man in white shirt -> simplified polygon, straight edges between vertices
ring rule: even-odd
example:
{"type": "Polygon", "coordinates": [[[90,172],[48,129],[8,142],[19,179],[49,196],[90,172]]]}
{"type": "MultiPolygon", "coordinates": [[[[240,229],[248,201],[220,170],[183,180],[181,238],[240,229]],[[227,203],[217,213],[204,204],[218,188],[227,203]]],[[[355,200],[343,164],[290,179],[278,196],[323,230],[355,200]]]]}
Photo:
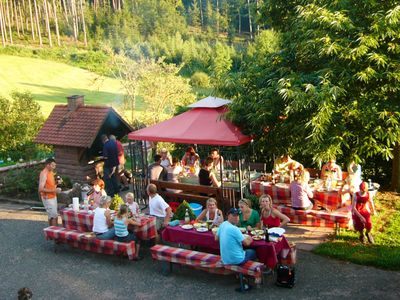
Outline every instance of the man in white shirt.
{"type": "Polygon", "coordinates": [[[165,201],[158,193],[157,195],[157,189],[156,185],[150,183],[147,187],[147,193],[149,197],[149,205],[150,215],[155,216],[156,218],[156,227],[157,231],[167,226],[170,220],[171,215],[172,211],[170,207],[165,201]]]}

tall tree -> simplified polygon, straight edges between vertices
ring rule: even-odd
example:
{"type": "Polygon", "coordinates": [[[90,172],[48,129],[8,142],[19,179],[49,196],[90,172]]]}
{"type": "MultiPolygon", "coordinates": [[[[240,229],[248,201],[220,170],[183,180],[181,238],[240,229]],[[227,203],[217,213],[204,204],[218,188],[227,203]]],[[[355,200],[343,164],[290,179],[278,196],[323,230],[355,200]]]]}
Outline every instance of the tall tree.
{"type": "Polygon", "coordinates": [[[55,0],[52,1],[53,6],[54,18],[55,26],[57,41],[57,45],[60,46],[61,46],[60,37],[58,22],[57,11],[57,7],[55,1],[55,0]]]}
{"type": "Polygon", "coordinates": [[[13,44],[12,31],[11,25],[12,27],[10,15],[9,1],[7,0],[6,1],[6,10],[7,20],[9,31],[10,43],[13,44]]]}
{"type": "Polygon", "coordinates": [[[6,42],[5,37],[6,33],[3,26],[3,15],[2,2],[0,2],[0,28],[2,36],[2,42],[3,48],[6,44],[6,42]]]}
{"type": "Polygon", "coordinates": [[[42,38],[41,34],[39,18],[38,6],[36,0],[34,0],[34,4],[35,16],[37,32],[39,38],[39,42],[42,47],[43,41],[42,43],[42,38]]]}
{"type": "Polygon", "coordinates": [[[52,47],[52,40],[50,26],[49,13],[48,9],[48,5],[47,0],[44,0],[43,3],[43,7],[45,15],[45,19],[46,27],[48,35],[49,46],[52,47]]]}
{"type": "MultiPolygon", "coordinates": [[[[234,118],[250,130],[258,135],[264,144],[265,151],[273,151],[278,154],[289,150],[305,157],[312,157],[315,162],[325,161],[335,156],[344,161],[354,159],[359,162],[376,159],[380,157],[398,162],[396,148],[400,139],[400,46],[400,7],[396,0],[378,1],[298,1],[272,0],[266,2],[263,10],[266,23],[273,24],[275,29],[281,32],[281,49],[257,60],[249,59],[242,71],[242,77],[236,81],[238,100],[232,107],[234,118]],[[295,11],[291,9],[294,4],[297,4],[295,11]]],[[[400,167],[393,164],[394,177],[392,181],[393,187],[398,190],[400,182],[396,167],[400,167]]]]}

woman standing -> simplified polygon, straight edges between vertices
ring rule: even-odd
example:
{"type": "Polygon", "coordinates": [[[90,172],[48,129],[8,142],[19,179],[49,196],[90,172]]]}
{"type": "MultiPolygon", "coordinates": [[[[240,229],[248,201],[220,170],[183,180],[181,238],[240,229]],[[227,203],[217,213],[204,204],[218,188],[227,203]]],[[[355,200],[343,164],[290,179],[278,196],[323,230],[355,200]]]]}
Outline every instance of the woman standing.
{"type": "Polygon", "coordinates": [[[368,194],[368,185],[365,181],[360,184],[360,191],[354,194],[353,198],[352,209],[352,214],[354,229],[359,232],[360,236],[359,239],[363,244],[365,239],[364,236],[364,229],[366,230],[365,234],[368,240],[372,244],[374,244],[374,240],[371,232],[372,226],[371,217],[372,205],[369,192],[368,194]]]}
{"type": "Polygon", "coordinates": [[[261,212],[261,216],[262,224],[267,227],[269,228],[276,227],[282,227],[286,225],[290,220],[287,216],[283,214],[272,206],[272,198],[268,195],[264,194],[260,196],[259,201],[261,212]]]}

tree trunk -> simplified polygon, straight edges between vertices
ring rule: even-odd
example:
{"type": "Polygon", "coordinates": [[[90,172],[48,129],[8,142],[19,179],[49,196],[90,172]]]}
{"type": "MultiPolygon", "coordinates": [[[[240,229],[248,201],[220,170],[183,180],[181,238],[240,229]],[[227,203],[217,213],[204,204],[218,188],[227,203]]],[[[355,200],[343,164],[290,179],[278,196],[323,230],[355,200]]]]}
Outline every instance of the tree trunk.
{"type": "Polygon", "coordinates": [[[34,24],[31,5],[31,0],[27,0],[30,2],[28,2],[29,8],[30,17],[31,27],[31,32],[33,40],[34,42],[35,40],[35,33],[34,24]]]}
{"type": "Polygon", "coordinates": [[[253,39],[252,23],[251,18],[250,0],[247,0],[248,10],[248,16],[249,28],[250,38],[253,39]]]}
{"type": "Polygon", "coordinates": [[[39,39],[40,46],[44,45],[43,44],[41,34],[39,18],[38,9],[37,5],[36,0],[34,0],[35,17],[37,28],[37,32],[39,39]]]}
{"type": "Polygon", "coordinates": [[[52,40],[50,28],[49,15],[47,0],[44,0],[43,3],[43,7],[45,15],[45,20],[47,32],[48,34],[49,46],[52,47],[52,40]]]}
{"type": "Polygon", "coordinates": [[[75,0],[71,0],[71,4],[72,20],[73,25],[74,37],[75,41],[79,40],[78,39],[78,24],[76,12],[76,7],[75,0]]]}
{"type": "Polygon", "coordinates": [[[3,24],[3,14],[2,3],[0,0],[0,27],[2,38],[2,44],[4,48],[6,46],[5,35],[3,24]]]}
{"type": "Polygon", "coordinates": [[[203,9],[202,0],[199,0],[199,8],[200,12],[201,26],[202,27],[204,26],[203,17],[203,9]]]}
{"type": "Polygon", "coordinates": [[[219,33],[219,0],[216,0],[216,22],[217,32],[217,36],[219,33]]]}
{"type": "Polygon", "coordinates": [[[64,12],[64,16],[68,26],[69,26],[68,13],[66,3],[67,0],[62,0],[62,3],[64,12]]]}
{"type": "Polygon", "coordinates": [[[53,4],[54,16],[55,25],[57,41],[58,46],[61,46],[60,39],[58,23],[57,11],[57,7],[56,6],[55,0],[53,0],[53,4]]]}
{"type": "Polygon", "coordinates": [[[8,41],[7,35],[6,20],[6,15],[5,6],[4,6],[2,1],[0,1],[0,7],[2,14],[2,32],[4,33],[4,37],[6,44],[8,41]]]}
{"type": "Polygon", "coordinates": [[[400,192],[400,145],[398,142],[394,148],[393,154],[394,156],[392,162],[392,173],[391,184],[391,188],[393,191],[400,192]]]}
{"type": "Polygon", "coordinates": [[[10,43],[13,44],[12,33],[11,23],[10,16],[10,11],[9,7],[8,0],[6,0],[6,10],[7,18],[7,22],[9,29],[10,43]]]}
{"type": "Polygon", "coordinates": [[[238,34],[241,34],[241,19],[240,6],[238,9],[238,34]]]}
{"type": "Polygon", "coordinates": [[[19,15],[20,23],[23,36],[24,34],[25,36],[24,31],[24,21],[23,21],[24,19],[22,15],[22,11],[20,2],[18,2],[18,7],[19,15]]]}
{"type": "Polygon", "coordinates": [[[17,10],[17,5],[16,1],[14,4],[13,0],[10,1],[12,2],[10,2],[12,5],[11,9],[13,10],[13,14],[15,19],[16,28],[17,30],[17,34],[19,38],[21,37],[20,34],[20,28],[18,15],[17,10]]]}
{"type": "Polygon", "coordinates": [[[84,43],[87,48],[87,39],[86,28],[84,15],[83,6],[82,0],[80,0],[80,6],[82,22],[82,26],[84,35],[84,43]]]}

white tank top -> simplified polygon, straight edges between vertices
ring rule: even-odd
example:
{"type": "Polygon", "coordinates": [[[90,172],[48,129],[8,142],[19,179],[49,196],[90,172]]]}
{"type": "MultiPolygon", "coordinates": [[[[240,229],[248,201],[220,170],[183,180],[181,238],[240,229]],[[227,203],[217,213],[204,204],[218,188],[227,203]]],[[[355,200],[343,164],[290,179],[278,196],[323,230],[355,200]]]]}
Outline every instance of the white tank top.
{"type": "Polygon", "coordinates": [[[206,216],[206,220],[209,221],[213,221],[214,223],[218,223],[219,221],[218,214],[218,210],[215,211],[214,218],[213,220],[210,220],[210,215],[208,210],[207,209],[206,216]]]}
{"type": "Polygon", "coordinates": [[[98,233],[103,233],[108,231],[108,228],[106,220],[105,213],[106,209],[104,208],[97,207],[94,212],[93,228],[93,232],[98,233]]]}

